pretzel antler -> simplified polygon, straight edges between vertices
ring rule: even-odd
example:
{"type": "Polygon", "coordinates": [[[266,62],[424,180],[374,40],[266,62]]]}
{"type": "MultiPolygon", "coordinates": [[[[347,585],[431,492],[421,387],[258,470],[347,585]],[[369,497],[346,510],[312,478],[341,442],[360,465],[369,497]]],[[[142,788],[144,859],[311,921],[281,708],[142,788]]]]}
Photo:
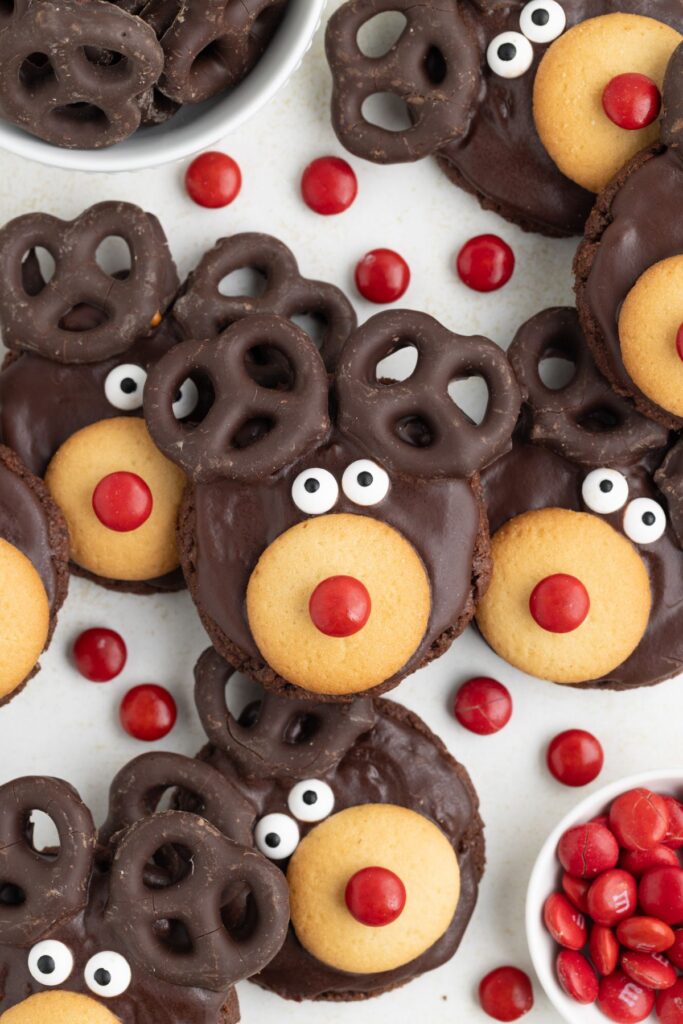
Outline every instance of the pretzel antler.
{"type": "Polygon", "coordinates": [[[666,445],[668,434],[666,429],[641,415],[630,401],[615,394],[596,367],[585,340],[576,310],[568,307],[548,309],[536,315],[521,327],[511,345],[508,354],[532,415],[530,440],[543,445],[565,458],[584,466],[601,466],[638,461],[647,451],[666,445]],[[575,374],[566,386],[553,390],[542,382],[539,368],[544,360],[553,357],[565,358],[575,364],[575,374]]]}
{"type": "Polygon", "coordinates": [[[468,478],[497,458],[509,445],[521,402],[513,373],[502,350],[486,338],[454,335],[429,315],[411,311],[395,310],[376,315],[353,334],[342,354],[336,380],[340,429],[364,448],[380,453],[391,470],[426,478],[449,477],[468,478]],[[459,410],[448,394],[449,383],[471,376],[482,376],[489,390],[489,402],[483,421],[478,426],[459,410]],[[385,357],[408,346],[415,346],[419,358],[413,374],[403,382],[384,382],[377,379],[377,366],[385,357]]]}
{"type": "Polygon", "coordinates": [[[427,156],[466,132],[476,105],[481,76],[478,45],[463,17],[457,0],[442,0],[437,4],[416,3],[412,0],[350,0],[333,15],[327,26],[326,50],[334,81],[332,104],[333,125],[342,144],[354,154],[381,163],[412,161],[427,156]],[[381,12],[402,12],[407,23],[400,37],[383,57],[366,57],[358,47],[357,36],[362,26],[381,12]],[[363,106],[368,97],[381,93],[397,95],[406,103],[413,123],[404,131],[393,131],[373,124],[364,117],[363,106]],[[436,54],[438,58],[435,70],[431,62],[436,54]]]}
{"type": "Polygon", "coordinates": [[[663,111],[661,129],[661,136],[663,143],[680,154],[683,137],[683,43],[681,43],[673,53],[668,66],[663,86],[663,111]]]}
{"type": "Polygon", "coordinates": [[[244,775],[258,777],[286,777],[296,779],[307,778],[312,774],[323,774],[339,762],[359,737],[372,729],[376,718],[373,702],[368,698],[361,698],[349,704],[313,704],[309,701],[278,697],[273,694],[263,693],[255,719],[250,725],[240,724],[229,711],[226,701],[226,687],[235,670],[210,647],[200,658],[195,669],[195,699],[200,719],[210,741],[214,746],[228,754],[244,775]]]}
{"type": "Polygon", "coordinates": [[[322,441],[329,433],[328,388],[324,364],[307,334],[288,320],[272,316],[252,316],[232,325],[214,341],[186,342],[175,347],[151,370],[145,389],[145,414],[150,432],[163,453],[200,483],[223,478],[248,481],[275,474],[322,441]],[[178,390],[187,377],[210,381],[215,402],[200,424],[185,424],[176,419],[171,408],[178,390]],[[277,374],[276,386],[270,386],[247,368],[249,357],[259,350],[272,352],[290,366],[289,381],[277,374]]]}
{"type": "Polygon", "coordinates": [[[91,815],[73,788],[61,780],[45,777],[24,777],[0,787],[0,945],[30,946],[53,926],[75,915],[86,905],[95,850],[95,828],[91,815]],[[37,809],[50,817],[58,831],[60,846],[56,853],[40,853],[32,845],[31,813],[37,809]],[[22,893],[23,899],[3,899],[3,893],[22,893]]]}
{"type": "Polygon", "coordinates": [[[279,950],[286,936],[289,917],[287,884],[283,873],[257,852],[235,844],[202,818],[184,812],[168,811],[143,820],[132,826],[119,841],[111,871],[109,896],[106,917],[126,949],[142,970],[172,984],[220,992],[263,968],[279,950]],[[189,850],[193,872],[163,889],[150,889],[145,883],[145,868],[157,852],[170,844],[189,850]],[[248,887],[256,908],[252,930],[246,937],[233,938],[225,927],[221,912],[243,887],[248,887]],[[186,952],[169,949],[162,936],[163,927],[170,922],[179,922],[184,926],[191,948],[186,952]]]}

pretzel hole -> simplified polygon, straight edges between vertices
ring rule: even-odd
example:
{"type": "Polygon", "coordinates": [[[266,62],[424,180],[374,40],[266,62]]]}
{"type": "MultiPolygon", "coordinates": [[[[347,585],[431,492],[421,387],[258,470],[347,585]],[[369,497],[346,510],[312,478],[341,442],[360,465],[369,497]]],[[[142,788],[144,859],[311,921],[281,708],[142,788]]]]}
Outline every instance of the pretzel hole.
{"type": "Polygon", "coordinates": [[[368,123],[390,132],[398,133],[410,129],[413,125],[407,104],[402,98],[394,93],[378,92],[368,96],[362,104],[361,113],[364,120],[368,123]]]}
{"type": "Polygon", "coordinates": [[[106,311],[92,304],[84,302],[74,305],[58,321],[58,329],[72,333],[83,333],[95,329],[108,321],[109,316],[106,311]]]}
{"type": "Polygon", "coordinates": [[[235,270],[221,279],[218,285],[218,290],[221,295],[228,297],[251,298],[258,298],[264,294],[268,285],[267,274],[253,267],[243,267],[235,270]]]}
{"type": "Polygon", "coordinates": [[[26,893],[22,888],[14,883],[0,879],[0,907],[19,907],[25,903],[27,898],[26,893]]]}
{"type": "Polygon", "coordinates": [[[0,0],[0,21],[10,18],[14,13],[15,5],[14,0],[0,0]]]}
{"type": "Polygon", "coordinates": [[[274,345],[263,343],[251,347],[245,355],[244,364],[247,374],[258,386],[269,390],[288,391],[294,387],[296,376],[294,368],[286,355],[274,345]]]}
{"type": "Polygon", "coordinates": [[[407,17],[402,12],[389,10],[378,14],[365,21],[357,32],[356,41],[358,48],[364,56],[377,59],[384,56],[397,44],[407,25],[407,17]]]}
{"type": "Polygon", "coordinates": [[[212,78],[223,78],[229,73],[230,59],[233,55],[225,40],[215,39],[200,51],[192,62],[189,74],[190,84],[197,84],[201,87],[203,81],[208,75],[212,78]]]}
{"type": "Polygon", "coordinates": [[[47,814],[40,810],[32,810],[27,817],[26,835],[31,847],[36,853],[53,857],[58,853],[61,845],[58,829],[53,819],[47,814]]]}
{"type": "Polygon", "coordinates": [[[486,383],[481,376],[473,376],[452,381],[448,385],[448,394],[453,404],[465,414],[473,423],[480,425],[484,420],[489,403],[489,392],[486,383]]]}
{"type": "Polygon", "coordinates": [[[427,76],[433,85],[441,85],[444,81],[447,74],[448,68],[446,60],[443,54],[439,48],[435,46],[431,46],[426,54],[424,62],[424,69],[427,76]]]}
{"type": "Polygon", "coordinates": [[[425,417],[415,414],[398,419],[394,425],[394,432],[399,439],[412,447],[427,448],[431,446],[435,439],[435,435],[432,427],[425,417]]]}
{"type": "Polygon", "coordinates": [[[412,376],[417,366],[419,355],[416,346],[411,344],[406,345],[391,353],[378,362],[375,369],[375,380],[377,384],[386,383],[404,382],[412,376]]]}
{"type": "Polygon", "coordinates": [[[103,110],[95,104],[85,101],[79,101],[55,107],[51,112],[51,117],[58,125],[62,124],[67,126],[73,131],[75,127],[82,126],[89,130],[93,125],[96,129],[104,131],[109,127],[109,119],[103,110]]]}
{"type": "Polygon", "coordinates": [[[112,235],[104,238],[97,247],[95,254],[95,260],[102,271],[106,274],[124,281],[130,274],[132,266],[132,254],[129,244],[123,237],[112,235]]]}
{"type": "Polygon", "coordinates": [[[117,51],[91,46],[85,46],[80,50],[87,62],[101,69],[105,69],[118,68],[120,71],[127,63],[127,57],[123,54],[117,51]]]}
{"type": "Polygon", "coordinates": [[[54,69],[48,55],[37,50],[24,59],[19,70],[19,80],[23,87],[33,94],[46,85],[53,83],[56,78],[54,69]]]}
{"type": "Polygon", "coordinates": [[[561,391],[570,385],[576,374],[576,364],[568,358],[561,356],[547,356],[542,359],[538,368],[539,377],[546,388],[553,391],[561,391]]]}
{"type": "Polygon", "coordinates": [[[291,321],[305,332],[315,345],[319,351],[324,343],[329,324],[325,314],[311,312],[294,315],[290,317],[291,321]]]}
{"type": "Polygon", "coordinates": [[[222,895],[221,917],[224,928],[232,939],[237,943],[245,942],[254,934],[259,922],[258,906],[252,892],[244,882],[237,882],[227,888],[222,895]]]}
{"type": "Polygon", "coordinates": [[[267,436],[273,429],[275,425],[274,421],[268,417],[253,417],[244,422],[238,429],[233,437],[232,444],[233,448],[237,450],[243,450],[252,446],[267,436]]]}
{"type": "Polygon", "coordinates": [[[56,270],[56,262],[50,251],[43,246],[36,246],[27,252],[22,259],[22,284],[27,295],[34,297],[39,294],[53,278],[56,270]]]}
{"type": "Polygon", "coordinates": [[[154,891],[162,891],[171,886],[179,884],[192,873],[192,851],[187,847],[181,844],[167,844],[157,849],[144,867],[142,880],[145,888],[154,891]]]}
{"type": "Polygon", "coordinates": [[[190,934],[183,922],[177,919],[164,919],[153,923],[153,933],[156,939],[174,955],[192,955],[194,947],[190,934]]]}
{"type": "Polygon", "coordinates": [[[607,433],[619,428],[622,424],[622,418],[612,410],[607,407],[600,406],[586,411],[576,418],[576,422],[579,427],[589,433],[598,434],[607,433]]]}

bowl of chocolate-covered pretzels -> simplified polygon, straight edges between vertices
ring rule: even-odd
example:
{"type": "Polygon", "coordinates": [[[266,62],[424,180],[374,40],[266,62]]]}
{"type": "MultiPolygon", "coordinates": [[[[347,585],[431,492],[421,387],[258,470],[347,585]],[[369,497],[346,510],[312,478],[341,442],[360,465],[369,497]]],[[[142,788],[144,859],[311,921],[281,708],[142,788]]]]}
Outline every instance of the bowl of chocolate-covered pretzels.
{"type": "Polygon", "coordinates": [[[297,68],[320,22],[326,0],[155,0],[16,0],[0,8],[0,148],[34,160],[67,169],[108,172],[129,171],[179,160],[217,142],[243,124],[275,94],[297,68]]]}

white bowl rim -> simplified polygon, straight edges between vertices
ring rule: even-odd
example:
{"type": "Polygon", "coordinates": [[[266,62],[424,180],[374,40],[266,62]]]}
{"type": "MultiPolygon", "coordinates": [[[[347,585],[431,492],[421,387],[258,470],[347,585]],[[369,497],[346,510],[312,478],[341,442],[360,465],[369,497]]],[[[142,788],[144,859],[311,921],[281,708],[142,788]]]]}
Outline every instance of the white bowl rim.
{"type": "MultiPolygon", "coordinates": [[[[52,145],[0,119],[0,149],[55,168],[77,171],[108,173],[128,172],[161,166],[181,160],[215,144],[241,126],[268,102],[285,84],[298,67],[311,44],[322,19],[326,0],[291,0],[291,4],[274,39],[253,71],[233,90],[187,124],[168,129],[167,134],[159,135],[155,127],[144,130],[148,143],[128,148],[129,140],[99,150],[67,149],[52,145]],[[220,112],[227,107],[227,115],[220,112]]],[[[131,138],[139,138],[139,131],[131,138]]]]}
{"type": "Polygon", "coordinates": [[[538,890],[540,877],[547,870],[549,857],[555,860],[556,849],[560,838],[567,829],[595,817],[601,808],[623,792],[642,786],[653,788],[658,784],[683,783],[683,767],[651,770],[619,779],[589,794],[561,819],[545,840],[534,863],[528,884],[525,911],[525,924],[528,948],[534,969],[544,991],[553,1006],[568,1024],[591,1024],[589,1010],[595,1015],[594,1019],[607,1024],[608,1020],[595,1006],[582,1006],[572,1000],[565,994],[555,976],[553,960],[549,959],[539,943],[539,936],[546,937],[541,914],[543,903],[551,891],[546,891],[539,900],[538,890]]]}

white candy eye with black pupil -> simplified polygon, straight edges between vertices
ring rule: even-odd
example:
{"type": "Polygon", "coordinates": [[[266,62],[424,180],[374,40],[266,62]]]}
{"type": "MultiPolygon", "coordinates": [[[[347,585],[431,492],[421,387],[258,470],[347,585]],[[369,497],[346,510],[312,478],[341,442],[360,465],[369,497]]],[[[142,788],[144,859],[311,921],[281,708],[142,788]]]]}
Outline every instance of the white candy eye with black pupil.
{"type": "Polygon", "coordinates": [[[179,389],[176,395],[172,406],[172,410],[176,419],[181,420],[186,418],[196,409],[199,399],[199,392],[196,384],[191,378],[187,378],[179,389]]]}
{"type": "Polygon", "coordinates": [[[666,515],[661,505],[649,498],[638,498],[629,503],[624,515],[624,530],[630,540],[639,545],[645,545],[655,543],[664,535],[667,525],[666,515]]]}
{"type": "Polygon", "coordinates": [[[29,971],[33,979],[44,986],[52,987],[62,985],[72,973],[74,962],[72,953],[64,943],[54,940],[45,940],[34,946],[29,953],[28,962],[29,971]]]}
{"type": "Polygon", "coordinates": [[[342,488],[346,496],[354,503],[361,506],[372,506],[378,504],[387,495],[389,488],[389,477],[385,470],[370,460],[358,460],[347,467],[342,478],[342,488]]]}
{"type": "Polygon", "coordinates": [[[327,512],[337,503],[339,492],[339,486],[333,474],[323,468],[313,468],[304,471],[297,476],[293,484],[291,493],[294,504],[303,512],[310,515],[319,515],[327,512]]]}
{"type": "Polygon", "coordinates": [[[128,988],[131,982],[132,974],[131,969],[126,959],[120,954],[114,951],[102,951],[91,958],[86,965],[84,974],[86,983],[93,993],[104,998],[115,998],[123,994],[128,988]]]}
{"type": "Polygon", "coordinates": [[[312,779],[297,783],[290,792],[288,798],[288,807],[293,816],[299,820],[308,823],[321,821],[329,816],[333,812],[335,801],[334,794],[330,786],[323,781],[312,779]]]}
{"type": "Polygon", "coordinates": [[[115,408],[127,412],[134,411],[142,407],[144,390],[147,378],[147,373],[143,368],[135,364],[121,364],[110,371],[105,380],[104,388],[106,400],[115,408]]]}
{"type": "Polygon", "coordinates": [[[605,515],[613,513],[624,507],[628,499],[629,490],[627,481],[623,474],[613,469],[605,468],[592,471],[585,479],[582,486],[582,495],[584,503],[588,509],[597,514],[605,515]]]}
{"type": "Polygon", "coordinates": [[[487,47],[487,62],[491,70],[501,78],[512,79],[520,77],[528,71],[533,61],[534,54],[532,46],[528,39],[520,33],[509,31],[496,36],[487,47]]]}
{"type": "Polygon", "coordinates": [[[566,15],[564,10],[557,0],[533,0],[523,8],[520,18],[520,28],[523,34],[533,43],[546,44],[553,41],[560,36],[566,27],[566,15]]]}
{"type": "Polygon", "coordinates": [[[279,813],[271,813],[260,819],[255,828],[254,836],[256,845],[260,852],[270,859],[275,860],[284,860],[291,856],[298,846],[300,837],[299,827],[293,819],[287,815],[279,813]]]}

